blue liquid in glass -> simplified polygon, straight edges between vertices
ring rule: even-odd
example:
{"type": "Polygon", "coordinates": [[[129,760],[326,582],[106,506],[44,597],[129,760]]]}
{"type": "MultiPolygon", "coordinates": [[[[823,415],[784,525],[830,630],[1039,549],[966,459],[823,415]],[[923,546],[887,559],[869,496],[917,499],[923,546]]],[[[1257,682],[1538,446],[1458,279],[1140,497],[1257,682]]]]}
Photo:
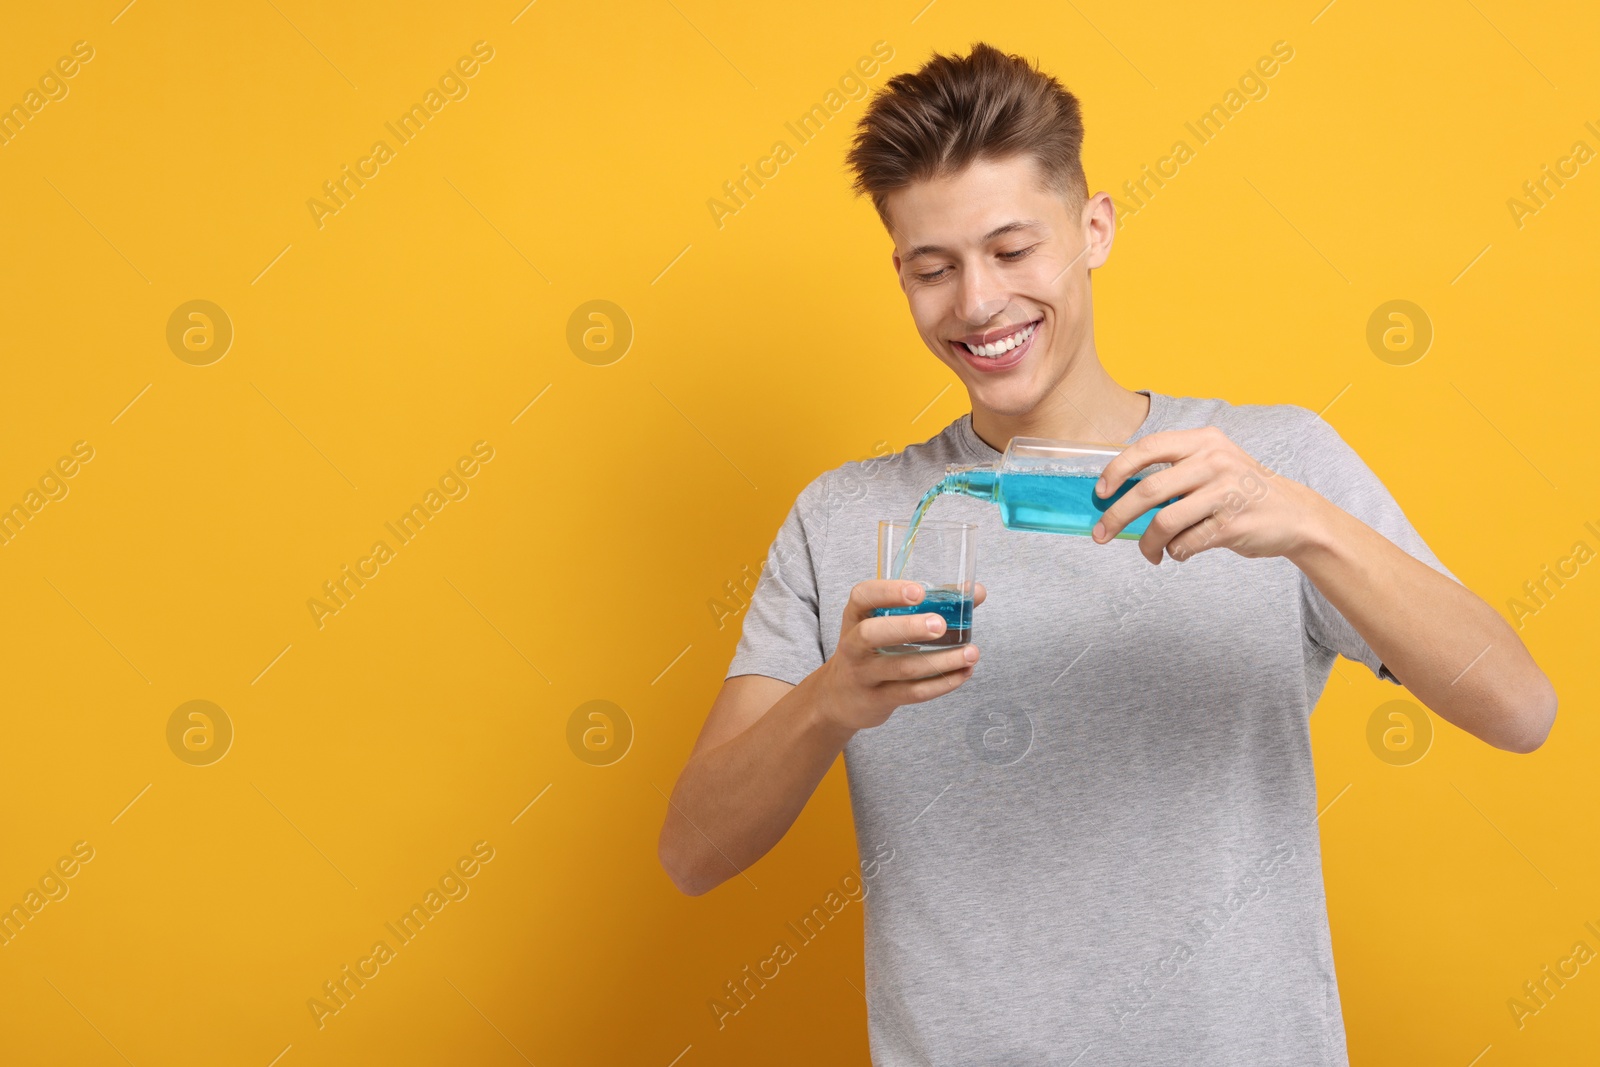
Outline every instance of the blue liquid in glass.
{"type": "Polygon", "coordinates": [[[916,642],[919,646],[930,647],[956,646],[969,643],[974,609],[974,599],[955,590],[933,589],[926,591],[923,600],[916,604],[874,609],[873,616],[898,616],[930,613],[939,615],[945,620],[946,628],[942,634],[916,642]]]}

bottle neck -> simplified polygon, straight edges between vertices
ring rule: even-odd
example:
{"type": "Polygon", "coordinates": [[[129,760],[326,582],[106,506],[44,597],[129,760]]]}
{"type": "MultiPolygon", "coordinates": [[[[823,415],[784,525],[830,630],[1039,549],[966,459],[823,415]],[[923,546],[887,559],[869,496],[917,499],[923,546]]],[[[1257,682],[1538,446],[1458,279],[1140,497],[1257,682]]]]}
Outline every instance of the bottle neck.
{"type": "Polygon", "coordinates": [[[997,502],[999,490],[998,479],[999,471],[992,466],[978,466],[980,467],[960,468],[952,467],[947,473],[941,484],[941,493],[964,495],[991,502],[997,502]]]}

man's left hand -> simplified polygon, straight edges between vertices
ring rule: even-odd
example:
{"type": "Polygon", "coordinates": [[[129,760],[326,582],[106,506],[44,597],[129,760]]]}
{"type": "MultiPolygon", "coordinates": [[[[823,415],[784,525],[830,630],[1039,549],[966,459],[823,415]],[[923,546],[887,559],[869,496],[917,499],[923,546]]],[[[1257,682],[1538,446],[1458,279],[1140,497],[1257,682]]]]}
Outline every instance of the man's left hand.
{"type": "Polygon", "coordinates": [[[1125,480],[1150,464],[1169,462],[1171,466],[1143,477],[1126,495],[1107,509],[1091,535],[1096,542],[1106,543],[1147,510],[1175,497],[1180,498],[1157,511],[1138,543],[1142,553],[1152,564],[1160,564],[1164,551],[1180,562],[1208,548],[1226,547],[1248,558],[1288,556],[1303,539],[1324,499],[1308,487],[1272,472],[1250,456],[1217,427],[1151,433],[1128,446],[1106,466],[1094,491],[1101,500],[1115,493],[1125,480]]]}

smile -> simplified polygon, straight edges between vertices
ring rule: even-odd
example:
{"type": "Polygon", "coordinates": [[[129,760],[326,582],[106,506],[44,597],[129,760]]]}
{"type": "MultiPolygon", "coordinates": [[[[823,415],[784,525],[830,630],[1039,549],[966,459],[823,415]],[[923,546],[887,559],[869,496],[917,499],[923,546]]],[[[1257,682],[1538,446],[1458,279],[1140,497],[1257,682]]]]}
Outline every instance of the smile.
{"type": "Polygon", "coordinates": [[[1007,369],[1019,363],[1031,348],[1031,343],[1042,320],[1036,320],[1019,327],[1007,334],[991,338],[985,343],[958,340],[950,342],[953,348],[975,368],[986,371],[1007,369]]]}

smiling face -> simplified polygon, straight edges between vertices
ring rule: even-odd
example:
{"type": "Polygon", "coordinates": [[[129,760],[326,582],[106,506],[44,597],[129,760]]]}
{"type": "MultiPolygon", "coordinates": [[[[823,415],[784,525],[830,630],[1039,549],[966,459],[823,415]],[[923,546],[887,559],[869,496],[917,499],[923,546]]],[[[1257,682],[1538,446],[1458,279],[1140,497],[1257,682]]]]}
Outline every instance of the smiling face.
{"type": "Polygon", "coordinates": [[[1038,163],[1027,155],[1000,160],[979,160],[953,176],[912,183],[887,195],[885,206],[895,244],[893,261],[919,334],[932,352],[953,369],[967,387],[974,407],[1010,419],[1028,417],[1078,366],[1095,362],[1089,271],[1107,261],[1114,229],[1111,202],[1104,192],[1091,197],[1080,209],[1045,184],[1038,163]]]}

